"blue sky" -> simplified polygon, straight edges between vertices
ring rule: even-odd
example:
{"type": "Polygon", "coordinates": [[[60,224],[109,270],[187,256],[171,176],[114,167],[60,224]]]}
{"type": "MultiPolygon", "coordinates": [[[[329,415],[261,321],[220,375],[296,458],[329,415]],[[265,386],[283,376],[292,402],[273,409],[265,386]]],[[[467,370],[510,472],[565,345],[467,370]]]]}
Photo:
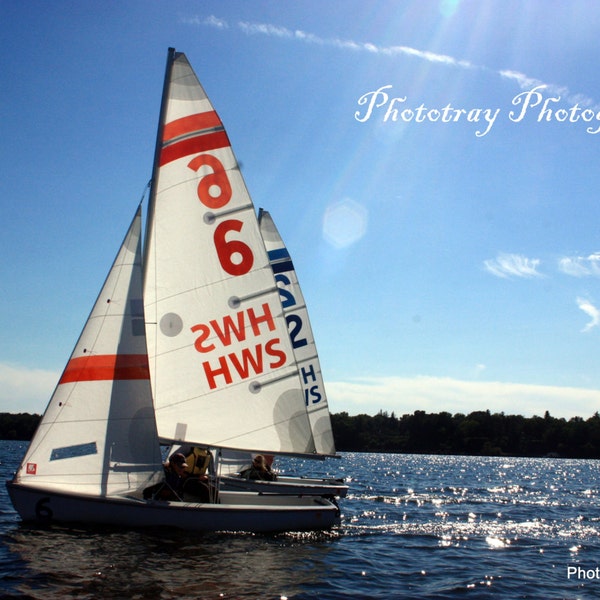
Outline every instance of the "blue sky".
{"type": "Polygon", "coordinates": [[[504,0],[341,2],[202,1],[9,2],[0,0],[0,128],[0,209],[2,213],[0,323],[0,411],[42,412],[78,336],[150,176],[167,47],[185,52],[224,122],[254,202],[270,211],[292,254],[311,315],[332,411],[359,414],[488,410],[515,414],[589,417],[600,408],[600,210],[598,200],[600,138],[600,80],[598,73],[600,4],[594,1],[504,0]]]}

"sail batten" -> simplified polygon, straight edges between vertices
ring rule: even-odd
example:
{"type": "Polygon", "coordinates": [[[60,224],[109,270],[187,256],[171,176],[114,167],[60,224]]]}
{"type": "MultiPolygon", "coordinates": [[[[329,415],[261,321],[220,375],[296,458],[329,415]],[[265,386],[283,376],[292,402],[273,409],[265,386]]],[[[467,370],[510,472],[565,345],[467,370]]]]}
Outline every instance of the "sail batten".
{"type": "Polygon", "coordinates": [[[212,224],[218,219],[248,210],[253,210],[254,208],[252,204],[248,204],[240,206],[231,208],[228,210],[223,210],[216,212],[214,211],[205,213],[204,219],[207,224],[212,224]]]}

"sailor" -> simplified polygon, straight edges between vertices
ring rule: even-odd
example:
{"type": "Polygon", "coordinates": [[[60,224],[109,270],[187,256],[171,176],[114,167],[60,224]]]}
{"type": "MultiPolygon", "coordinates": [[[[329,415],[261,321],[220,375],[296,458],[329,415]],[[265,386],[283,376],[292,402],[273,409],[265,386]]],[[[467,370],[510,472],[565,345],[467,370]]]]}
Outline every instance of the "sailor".
{"type": "Polygon", "coordinates": [[[182,453],[174,453],[169,459],[168,463],[165,466],[165,480],[169,488],[179,497],[182,497],[183,489],[186,479],[189,477],[188,468],[185,457],[182,453]]]}
{"type": "Polygon", "coordinates": [[[271,481],[275,481],[277,478],[276,474],[272,471],[269,465],[268,465],[264,456],[259,454],[254,457],[251,467],[245,469],[240,472],[241,477],[248,479],[271,481]]]}

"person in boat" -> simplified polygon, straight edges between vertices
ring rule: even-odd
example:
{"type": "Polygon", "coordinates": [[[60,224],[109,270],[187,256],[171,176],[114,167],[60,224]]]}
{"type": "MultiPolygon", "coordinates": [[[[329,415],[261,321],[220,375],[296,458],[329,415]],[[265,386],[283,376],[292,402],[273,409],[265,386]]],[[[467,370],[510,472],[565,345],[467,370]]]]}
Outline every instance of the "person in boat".
{"type": "Polygon", "coordinates": [[[144,498],[175,501],[210,502],[212,496],[207,475],[195,473],[189,466],[188,458],[181,452],[173,453],[164,466],[165,476],[162,482],[144,490],[144,498]]]}
{"type": "Polygon", "coordinates": [[[180,453],[174,453],[164,465],[164,477],[163,481],[147,488],[143,492],[144,499],[155,499],[162,500],[179,501],[183,500],[184,488],[189,477],[188,466],[184,455],[180,453]]]}
{"type": "Polygon", "coordinates": [[[241,471],[240,476],[247,479],[270,481],[274,481],[277,479],[277,475],[272,471],[264,456],[259,454],[253,458],[252,466],[241,471]]]}
{"type": "Polygon", "coordinates": [[[167,485],[177,496],[182,497],[183,493],[184,485],[189,476],[188,467],[185,457],[182,453],[177,452],[177,453],[172,454],[165,466],[165,481],[167,485]]]}

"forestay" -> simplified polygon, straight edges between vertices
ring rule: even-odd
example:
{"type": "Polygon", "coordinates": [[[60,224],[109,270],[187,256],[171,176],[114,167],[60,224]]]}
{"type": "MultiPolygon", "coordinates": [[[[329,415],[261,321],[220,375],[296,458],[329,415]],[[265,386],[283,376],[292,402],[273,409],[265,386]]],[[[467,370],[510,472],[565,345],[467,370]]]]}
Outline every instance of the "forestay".
{"type": "Polygon", "coordinates": [[[254,207],[244,183],[224,127],[184,55],[174,52],[168,66],[159,131],[148,222],[144,289],[150,366],[158,430],[162,440],[268,452],[315,453],[315,448],[298,373],[276,284],[259,230],[254,207]]]}

